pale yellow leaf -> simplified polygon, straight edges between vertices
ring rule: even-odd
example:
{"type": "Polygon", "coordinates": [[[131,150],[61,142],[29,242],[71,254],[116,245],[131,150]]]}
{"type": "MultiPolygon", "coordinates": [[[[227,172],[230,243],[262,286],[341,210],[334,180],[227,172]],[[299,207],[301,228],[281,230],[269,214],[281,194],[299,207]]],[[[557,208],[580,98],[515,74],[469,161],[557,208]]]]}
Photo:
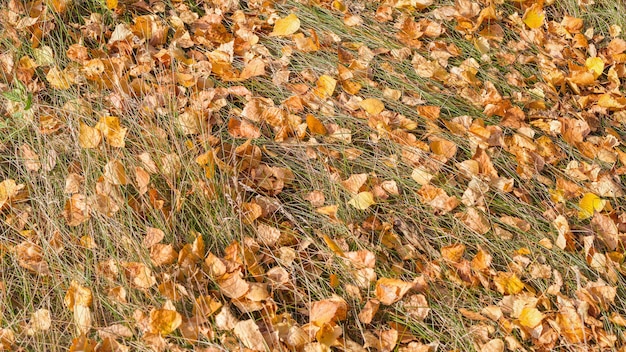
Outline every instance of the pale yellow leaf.
{"type": "Polygon", "coordinates": [[[378,99],[374,98],[369,98],[359,102],[359,106],[372,115],[376,115],[382,112],[385,108],[383,102],[378,99]]]}
{"type": "Polygon", "coordinates": [[[348,203],[349,204],[355,208],[360,210],[364,210],[368,208],[372,205],[376,203],[375,201],[372,193],[368,191],[364,191],[366,192],[361,192],[354,196],[348,203]]]}

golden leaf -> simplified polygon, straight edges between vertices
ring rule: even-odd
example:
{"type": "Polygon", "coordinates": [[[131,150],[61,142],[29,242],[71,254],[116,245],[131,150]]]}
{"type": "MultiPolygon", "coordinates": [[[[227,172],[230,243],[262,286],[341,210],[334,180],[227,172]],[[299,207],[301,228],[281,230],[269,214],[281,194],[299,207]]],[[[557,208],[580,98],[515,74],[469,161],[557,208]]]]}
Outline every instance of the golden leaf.
{"type": "Polygon", "coordinates": [[[466,248],[466,246],[460,243],[456,244],[455,244],[447,246],[441,248],[441,254],[443,258],[452,262],[457,263],[462,259],[466,248]]]}
{"type": "Polygon", "coordinates": [[[48,0],[47,3],[50,8],[55,12],[62,14],[66,12],[69,5],[71,4],[72,0],[48,0]]]}
{"type": "Polygon", "coordinates": [[[605,65],[603,60],[599,57],[594,57],[592,58],[587,58],[585,64],[585,66],[588,70],[593,72],[593,75],[596,80],[600,75],[602,75],[605,65]]]}
{"type": "Polygon", "coordinates": [[[376,115],[382,112],[385,108],[383,102],[378,99],[374,98],[369,98],[359,102],[359,106],[372,115],[376,115]]]}
{"type": "Polygon", "coordinates": [[[523,21],[528,27],[532,29],[539,28],[543,23],[545,16],[540,4],[535,4],[527,9],[523,17],[523,21]]]}
{"type": "Polygon", "coordinates": [[[61,71],[56,67],[52,67],[48,72],[46,76],[47,80],[54,89],[65,90],[71,88],[71,80],[69,76],[66,72],[61,71]]]}
{"type": "Polygon", "coordinates": [[[372,205],[376,204],[372,193],[368,191],[364,192],[361,192],[356,195],[350,200],[349,199],[348,204],[359,210],[364,210],[368,208],[372,205]]]}
{"type": "Polygon", "coordinates": [[[523,283],[518,277],[515,273],[505,272],[498,272],[497,276],[493,279],[497,289],[501,293],[507,295],[516,294],[522,291],[524,287],[523,283]]]}
{"type": "Polygon", "coordinates": [[[534,307],[526,307],[522,309],[522,310],[519,316],[519,321],[520,325],[530,329],[534,329],[538,325],[539,325],[545,316],[538,309],[534,307]]]}
{"type": "Polygon", "coordinates": [[[108,143],[112,146],[121,148],[125,146],[125,142],[124,141],[127,130],[127,128],[121,127],[121,125],[118,117],[110,116],[103,116],[95,126],[97,130],[101,131],[105,138],[108,143]]]}
{"type": "Polygon", "coordinates": [[[106,0],[106,7],[110,10],[117,8],[118,4],[118,0],[106,0]]]}
{"type": "Polygon", "coordinates": [[[560,332],[567,342],[574,344],[584,342],[586,333],[580,314],[574,308],[565,306],[559,311],[556,316],[556,322],[561,330],[560,332]]]}
{"type": "Polygon", "coordinates": [[[607,201],[602,199],[596,195],[588,192],[584,194],[579,203],[579,207],[580,209],[578,213],[578,218],[582,220],[592,217],[594,213],[603,210],[607,203],[607,201]]]}
{"type": "Polygon", "coordinates": [[[155,309],[150,312],[149,325],[150,331],[154,334],[167,335],[171,333],[177,329],[181,325],[182,321],[182,317],[179,313],[174,310],[164,309],[155,309]]]}
{"type": "Polygon", "coordinates": [[[70,311],[73,311],[76,306],[80,305],[88,307],[91,306],[93,298],[91,290],[87,287],[83,286],[73,279],[69,288],[64,298],[64,304],[68,307],[70,311]]]}
{"type": "Polygon", "coordinates": [[[102,138],[101,133],[98,129],[91,127],[85,124],[81,121],[80,123],[78,141],[80,147],[87,149],[92,148],[96,148],[100,143],[102,138]]]}
{"type": "Polygon", "coordinates": [[[323,99],[327,98],[332,96],[335,90],[337,81],[333,77],[326,75],[321,75],[318,80],[316,87],[314,91],[317,96],[323,99]]]}
{"type": "Polygon", "coordinates": [[[300,27],[300,21],[296,15],[292,13],[284,18],[276,20],[273,30],[270,34],[272,36],[287,36],[292,34],[298,31],[300,27]]]}

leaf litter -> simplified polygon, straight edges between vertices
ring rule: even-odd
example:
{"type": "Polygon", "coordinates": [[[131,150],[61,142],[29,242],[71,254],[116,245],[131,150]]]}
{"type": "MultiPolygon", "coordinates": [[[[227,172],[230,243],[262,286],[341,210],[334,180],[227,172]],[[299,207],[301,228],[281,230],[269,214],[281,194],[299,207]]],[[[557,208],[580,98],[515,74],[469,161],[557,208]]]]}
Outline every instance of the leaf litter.
{"type": "Polygon", "coordinates": [[[73,1],[9,1],[0,18],[4,28],[0,69],[2,154],[0,208],[5,231],[0,237],[0,350],[39,349],[44,340],[53,338],[69,351],[187,350],[250,350],[339,351],[530,350],[620,350],[625,346],[623,286],[626,218],[622,203],[626,156],[622,144],[626,102],[621,81],[626,75],[626,43],[616,22],[603,27],[580,13],[603,10],[590,1],[579,1],[575,10],[558,1],[455,1],[445,5],[433,1],[240,3],[235,1],[189,2],[132,2],[109,0],[83,6],[73,1]]]}

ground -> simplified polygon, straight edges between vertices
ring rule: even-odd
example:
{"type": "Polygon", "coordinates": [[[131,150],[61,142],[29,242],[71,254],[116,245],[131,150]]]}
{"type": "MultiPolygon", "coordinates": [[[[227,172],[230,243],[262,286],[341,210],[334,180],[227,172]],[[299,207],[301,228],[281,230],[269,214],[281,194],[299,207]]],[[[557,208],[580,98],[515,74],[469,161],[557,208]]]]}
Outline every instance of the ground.
{"type": "Polygon", "coordinates": [[[626,170],[624,81],[626,74],[625,8],[621,1],[392,0],[380,1],[196,1],[57,0],[26,2],[8,0],[0,10],[0,350],[53,351],[275,350],[280,351],[477,351],[620,350],[626,343],[625,248],[626,218],[622,180],[626,170]]]}

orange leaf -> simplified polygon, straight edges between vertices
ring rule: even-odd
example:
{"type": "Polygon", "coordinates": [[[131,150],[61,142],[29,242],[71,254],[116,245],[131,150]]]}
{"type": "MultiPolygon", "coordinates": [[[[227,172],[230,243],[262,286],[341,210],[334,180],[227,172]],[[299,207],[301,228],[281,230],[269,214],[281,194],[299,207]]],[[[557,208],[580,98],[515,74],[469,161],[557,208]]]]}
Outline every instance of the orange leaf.
{"type": "Polygon", "coordinates": [[[312,134],[316,134],[325,135],[327,134],[327,130],[326,128],[321,121],[314,116],[310,114],[307,114],[306,119],[307,126],[309,130],[312,134]]]}
{"type": "Polygon", "coordinates": [[[318,326],[322,326],[324,324],[345,320],[347,317],[348,306],[345,300],[338,296],[334,296],[331,298],[314,302],[311,304],[310,313],[310,322],[318,326]]]}
{"type": "Polygon", "coordinates": [[[398,279],[388,278],[382,278],[377,281],[376,286],[376,297],[382,304],[386,305],[390,305],[402,299],[403,296],[413,287],[413,283],[403,281],[398,279]]]}

